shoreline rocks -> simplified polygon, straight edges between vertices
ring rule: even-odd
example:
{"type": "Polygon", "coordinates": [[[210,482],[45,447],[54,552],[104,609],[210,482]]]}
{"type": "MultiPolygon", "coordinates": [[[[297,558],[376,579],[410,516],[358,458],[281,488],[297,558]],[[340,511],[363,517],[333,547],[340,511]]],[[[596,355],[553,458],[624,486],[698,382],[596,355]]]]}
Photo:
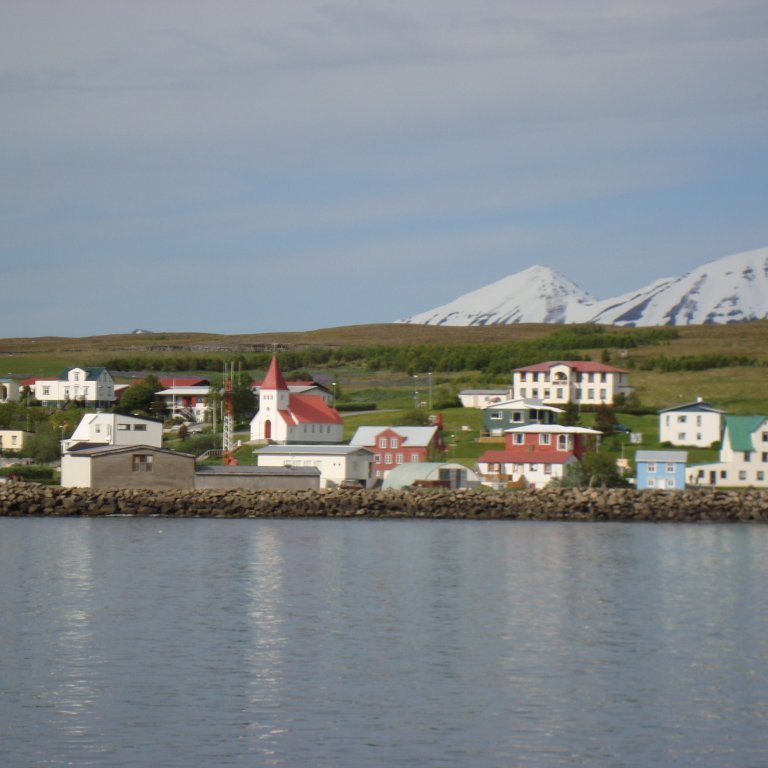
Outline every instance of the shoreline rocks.
{"type": "Polygon", "coordinates": [[[305,491],[277,490],[162,490],[110,489],[98,490],[54,487],[27,483],[13,483],[0,486],[0,516],[101,517],[110,515],[221,518],[370,518],[509,520],[679,522],[768,522],[768,491],[751,489],[723,491],[708,489],[692,489],[684,491],[638,491],[634,489],[548,489],[492,492],[485,490],[402,490],[394,491],[338,490],[305,491]]]}

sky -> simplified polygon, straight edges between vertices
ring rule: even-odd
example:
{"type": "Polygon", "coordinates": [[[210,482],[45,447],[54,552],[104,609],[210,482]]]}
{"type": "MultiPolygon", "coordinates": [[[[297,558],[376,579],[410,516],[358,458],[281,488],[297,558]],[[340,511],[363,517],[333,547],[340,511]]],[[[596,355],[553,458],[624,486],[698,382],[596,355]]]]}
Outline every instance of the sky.
{"type": "Polygon", "coordinates": [[[133,330],[256,333],[390,322],[430,309],[538,263],[558,270],[598,299],[620,294],[723,256],[768,245],[768,0],[210,0],[69,0],[0,0],[0,338],[128,333],[133,330]]]}

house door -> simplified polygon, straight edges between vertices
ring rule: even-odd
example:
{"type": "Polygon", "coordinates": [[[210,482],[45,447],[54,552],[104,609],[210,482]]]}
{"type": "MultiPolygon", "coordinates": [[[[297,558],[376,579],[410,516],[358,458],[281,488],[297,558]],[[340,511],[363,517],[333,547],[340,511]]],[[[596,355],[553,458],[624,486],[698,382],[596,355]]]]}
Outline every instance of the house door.
{"type": "Polygon", "coordinates": [[[271,420],[266,420],[264,424],[264,439],[269,440],[272,438],[272,427],[271,420]]]}
{"type": "Polygon", "coordinates": [[[714,471],[710,471],[709,476],[709,481],[710,485],[716,485],[716,472],[714,471]]]}

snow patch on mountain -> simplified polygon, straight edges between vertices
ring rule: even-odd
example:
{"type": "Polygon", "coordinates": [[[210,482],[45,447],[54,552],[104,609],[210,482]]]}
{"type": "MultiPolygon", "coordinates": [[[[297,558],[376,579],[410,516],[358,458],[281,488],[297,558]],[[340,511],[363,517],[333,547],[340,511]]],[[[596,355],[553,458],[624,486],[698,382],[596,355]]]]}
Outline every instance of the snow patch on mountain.
{"type": "Polygon", "coordinates": [[[447,304],[400,321],[406,323],[459,326],[520,323],[595,323],[634,326],[679,325],[715,323],[720,324],[768,318],[768,246],[755,250],[731,255],[706,263],[678,278],[663,278],[637,290],[599,301],[559,272],[543,266],[535,266],[464,295],[447,304]]]}

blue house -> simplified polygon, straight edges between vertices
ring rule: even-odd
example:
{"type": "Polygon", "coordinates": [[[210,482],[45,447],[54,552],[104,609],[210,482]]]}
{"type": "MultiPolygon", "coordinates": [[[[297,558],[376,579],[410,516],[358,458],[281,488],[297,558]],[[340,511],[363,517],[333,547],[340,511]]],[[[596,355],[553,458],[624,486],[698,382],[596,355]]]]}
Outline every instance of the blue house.
{"type": "Polygon", "coordinates": [[[636,470],[636,488],[641,489],[680,490],[685,489],[685,473],[687,458],[687,451],[661,451],[641,450],[636,452],[635,458],[636,470]]]}

